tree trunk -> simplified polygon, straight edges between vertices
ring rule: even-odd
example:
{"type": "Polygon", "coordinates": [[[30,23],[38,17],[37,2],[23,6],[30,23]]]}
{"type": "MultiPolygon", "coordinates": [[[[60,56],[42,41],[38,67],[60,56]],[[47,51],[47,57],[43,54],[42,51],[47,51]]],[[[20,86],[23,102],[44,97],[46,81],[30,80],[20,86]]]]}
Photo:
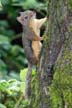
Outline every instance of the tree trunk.
{"type": "MultiPolygon", "coordinates": [[[[52,83],[53,77],[53,73],[56,71],[62,72],[62,69],[67,72],[68,70],[65,69],[65,66],[69,66],[70,63],[70,66],[72,62],[72,58],[68,58],[71,57],[72,51],[72,36],[70,35],[69,34],[68,25],[68,21],[67,4],[67,0],[49,0],[48,7],[48,17],[49,15],[47,25],[48,25],[47,28],[46,36],[44,37],[44,41],[42,50],[41,52],[39,65],[37,70],[37,74],[35,82],[35,86],[33,86],[33,88],[31,100],[31,108],[51,108],[51,100],[49,88],[52,83]],[[67,57],[66,55],[67,53],[67,57]]],[[[62,108],[65,108],[64,99],[62,102],[62,108]]],[[[59,108],[61,107],[56,107],[59,108]]],[[[62,94],[61,96],[63,96],[62,94]]]]}

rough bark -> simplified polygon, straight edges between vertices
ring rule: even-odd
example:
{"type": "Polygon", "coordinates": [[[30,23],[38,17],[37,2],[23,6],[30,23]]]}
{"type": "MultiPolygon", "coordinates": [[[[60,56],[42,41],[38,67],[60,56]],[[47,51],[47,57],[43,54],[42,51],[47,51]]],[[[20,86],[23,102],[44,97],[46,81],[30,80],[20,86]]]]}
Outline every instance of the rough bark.
{"type": "MultiPolygon", "coordinates": [[[[49,16],[47,26],[48,24],[46,36],[44,42],[40,57],[40,60],[37,72],[39,73],[37,73],[37,77],[36,84],[37,82],[37,86],[36,90],[37,88],[36,94],[33,93],[32,101],[31,106],[31,108],[51,108],[50,94],[49,89],[50,86],[52,82],[54,70],[54,65],[55,67],[57,62],[58,64],[56,68],[56,70],[61,68],[62,64],[62,60],[64,63],[68,63],[66,65],[69,63],[71,63],[69,59],[68,58],[63,61],[65,54],[69,52],[70,50],[70,54],[68,54],[69,56],[72,52],[72,38],[69,34],[68,27],[68,21],[67,4],[67,0],[49,0],[48,10],[48,14],[49,16]],[[67,61],[69,62],[66,62],[67,61]]],[[[64,108],[64,106],[62,107],[64,108]]],[[[64,104],[64,101],[63,102],[64,104]]]]}

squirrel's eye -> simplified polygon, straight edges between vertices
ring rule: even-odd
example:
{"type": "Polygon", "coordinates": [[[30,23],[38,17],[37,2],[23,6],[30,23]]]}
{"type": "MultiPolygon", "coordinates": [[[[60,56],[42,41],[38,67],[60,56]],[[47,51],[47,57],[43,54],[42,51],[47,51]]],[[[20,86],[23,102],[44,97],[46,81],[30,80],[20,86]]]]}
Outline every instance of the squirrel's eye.
{"type": "Polygon", "coordinates": [[[29,17],[27,16],[23,17],[26,19],[29,17]]]}

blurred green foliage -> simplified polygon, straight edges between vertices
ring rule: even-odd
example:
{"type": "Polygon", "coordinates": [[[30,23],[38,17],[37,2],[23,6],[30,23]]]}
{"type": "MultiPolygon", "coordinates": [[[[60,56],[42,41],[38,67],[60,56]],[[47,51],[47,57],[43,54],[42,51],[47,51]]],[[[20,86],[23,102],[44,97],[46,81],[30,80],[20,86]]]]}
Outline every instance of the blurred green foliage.
{"type": "MultiPolygon", "coordinates": [[[[20,81],[16,80],[17,79],[12,79],[7,81],[5,80],[1,80],[0,83],[0,108],[14,108],[12,107],[17,108],[25,108],[29,105],[29,101],[27,100],[25,100],[25,89],[27,82],[26,78],[27,72],[27,68],[26,68],[22,70],[21,69],[20,76],[20,81]]],[[[32,72],[32,79],[34,79],[36,73],[34,69],[32,72]]]]}
{"type": "Polygon", "coordinates": [[[0,81],[0,108],[14,108],[12,107],[17,108],[19,107],[20,108],[26,108],[28,105],[28,101],[24,100],[24,94],[21,90],[21,86],[23,83],[14,79],[8,81],[4,80],[0,81]]]}

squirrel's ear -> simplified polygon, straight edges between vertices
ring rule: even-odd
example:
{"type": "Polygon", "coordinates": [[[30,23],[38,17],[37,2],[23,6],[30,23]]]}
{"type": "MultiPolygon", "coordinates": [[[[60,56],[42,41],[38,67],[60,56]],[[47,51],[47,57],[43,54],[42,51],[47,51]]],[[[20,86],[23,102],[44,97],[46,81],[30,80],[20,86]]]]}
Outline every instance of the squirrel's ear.
{"type": "Polygon", "coordinates": [[[22,15],[23,15],[24,12],[19,12],[21,16],[22,15]]]}

